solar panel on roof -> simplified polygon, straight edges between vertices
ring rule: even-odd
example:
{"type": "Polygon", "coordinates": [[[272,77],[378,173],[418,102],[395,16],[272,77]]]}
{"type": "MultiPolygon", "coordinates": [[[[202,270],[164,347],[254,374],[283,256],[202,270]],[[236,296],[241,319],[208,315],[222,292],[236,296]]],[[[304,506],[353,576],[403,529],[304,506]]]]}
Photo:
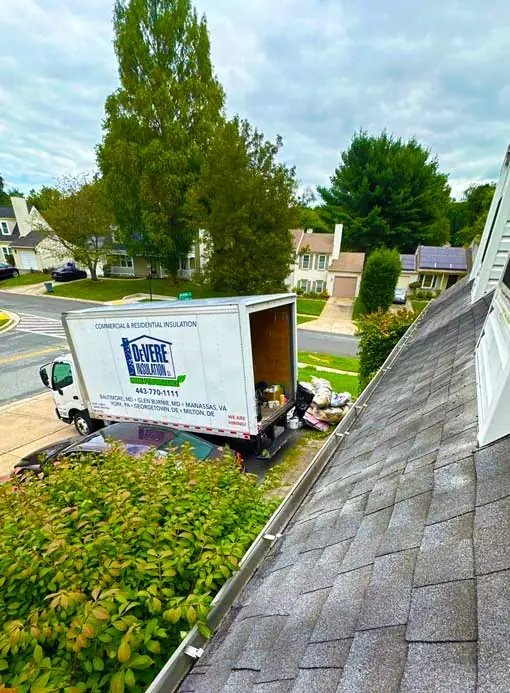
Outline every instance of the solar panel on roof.
{"type": "Polygon", "coordinates": [[[433,247],[423,246],[420,250],[420,268],[425,269],[450,269],[456,271],[460,271],[467,270],[466,252],[464,248],[444,247],[433,247]]]}
{"type": "Polygon", "coordinates": [[[403,271],[415,271],[415,255],[407,254],[400,255],[400,257],[403,271]]]}

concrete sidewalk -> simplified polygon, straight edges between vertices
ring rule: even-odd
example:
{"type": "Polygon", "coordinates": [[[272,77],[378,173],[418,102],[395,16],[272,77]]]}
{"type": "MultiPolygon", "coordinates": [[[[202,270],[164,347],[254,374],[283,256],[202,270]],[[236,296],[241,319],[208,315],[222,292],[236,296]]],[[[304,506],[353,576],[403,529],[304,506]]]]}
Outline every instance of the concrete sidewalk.
{"type": "Polygon", "coordinates": [[[26,454],[51,443],[73,436],[75,428],[61,422],[56,417],[51,393],[49,392],[0,407],[0,478],[9,474],[14,464],[20,460],[26,454]]]}
{"type": "Polygon", "coordinates": [[[352,321],[353,300],[349,299],[330,297],[327,302],[319,318],[299,325],[299,330],[307,330],[347,335],[355,335],[356,331],[356,327],[352,321]]]}

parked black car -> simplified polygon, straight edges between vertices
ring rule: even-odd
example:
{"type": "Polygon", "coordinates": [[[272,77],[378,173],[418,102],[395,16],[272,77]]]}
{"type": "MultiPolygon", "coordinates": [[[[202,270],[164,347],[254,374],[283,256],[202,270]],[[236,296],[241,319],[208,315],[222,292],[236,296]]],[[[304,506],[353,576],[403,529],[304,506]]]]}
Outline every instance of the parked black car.
{"type": "Polygon", "coordinates": [[[19,272],[17,268],[6,263],[0,263],[0,279],[10,278],[19,276],[19,272]]]}
{"type": "Polygon", "coordinates": [[[78,279],[83,279],[87,277],[87,273],[83,270],[78,269],[73,263],[68,263],[68,264],[53,270],[51,274],[52,278],[56,281],[63,282],[70,281],[78,279]]]}
{"type": "MultiPolygon", "coordinates": [[[[14,471],[17,477],[29,471],[39,474],[42,470],[42,465],[48,463],[58,464],[59,460],[73,455],[73,453],[88,454],[97,454],[106,451],[111,441],[118,441],[126,447],[127,452],[135,457],[144,453],[152,448],[156,448],[163,458],[169,449],[177,449],[187,443],[198,460],[203,461],[221,458],[224,449],[199,437],[189,433],[170,428],[132,423],[116,423],[107,426],[85,437],[75,437],[54,443],[30,453],[14,466],[14,471]]],[[[243,466],[242,458],[236,454],[240,466],[243,466]]]]}

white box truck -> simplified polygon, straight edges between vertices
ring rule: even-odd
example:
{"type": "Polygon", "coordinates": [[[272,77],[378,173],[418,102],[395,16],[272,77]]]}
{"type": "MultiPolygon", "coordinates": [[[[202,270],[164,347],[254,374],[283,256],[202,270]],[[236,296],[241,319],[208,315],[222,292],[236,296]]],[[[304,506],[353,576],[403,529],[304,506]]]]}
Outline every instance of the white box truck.
{"type": "Polygon", "coordinates": [[[296,298],[294,294],[143,303],[93,308],[63,314],[62,318],[71,353],[41,367],[41,379],[53,392],[57,416],[68,423],[74,422],[79,433],[86,433],[98,422],[130,421],[165,425],[178,429],[227,438],[239,438],[256,442],[260,453],[264,447],[273,452],[284,444],[277,441],[276,429],[286,426],[287,414],[295,404],[297,381],[297,353],[296,298]],[[269,388],[279,394],[271,402],[262,397],[261,393],[269,388]]]}

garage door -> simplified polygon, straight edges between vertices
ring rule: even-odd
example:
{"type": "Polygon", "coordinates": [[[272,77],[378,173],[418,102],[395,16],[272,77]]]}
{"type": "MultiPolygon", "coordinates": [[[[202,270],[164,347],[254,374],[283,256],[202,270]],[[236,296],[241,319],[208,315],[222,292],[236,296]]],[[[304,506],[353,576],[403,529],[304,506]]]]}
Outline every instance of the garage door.
{"type": "Polygon", "coordinates": [[[357,281],[356,277],[336,277],[334,281],[333,296],[337,297],[348,298],[355,298],[356,285],[357,281]]]}
{"type": "Polygon", "coordinates": [[[34,251],[32,250],[19,250],[18,255],[20,262],[19,268],[27,270],[31,269],[36,270],[38,269],[37,262],[34,251]]]}

